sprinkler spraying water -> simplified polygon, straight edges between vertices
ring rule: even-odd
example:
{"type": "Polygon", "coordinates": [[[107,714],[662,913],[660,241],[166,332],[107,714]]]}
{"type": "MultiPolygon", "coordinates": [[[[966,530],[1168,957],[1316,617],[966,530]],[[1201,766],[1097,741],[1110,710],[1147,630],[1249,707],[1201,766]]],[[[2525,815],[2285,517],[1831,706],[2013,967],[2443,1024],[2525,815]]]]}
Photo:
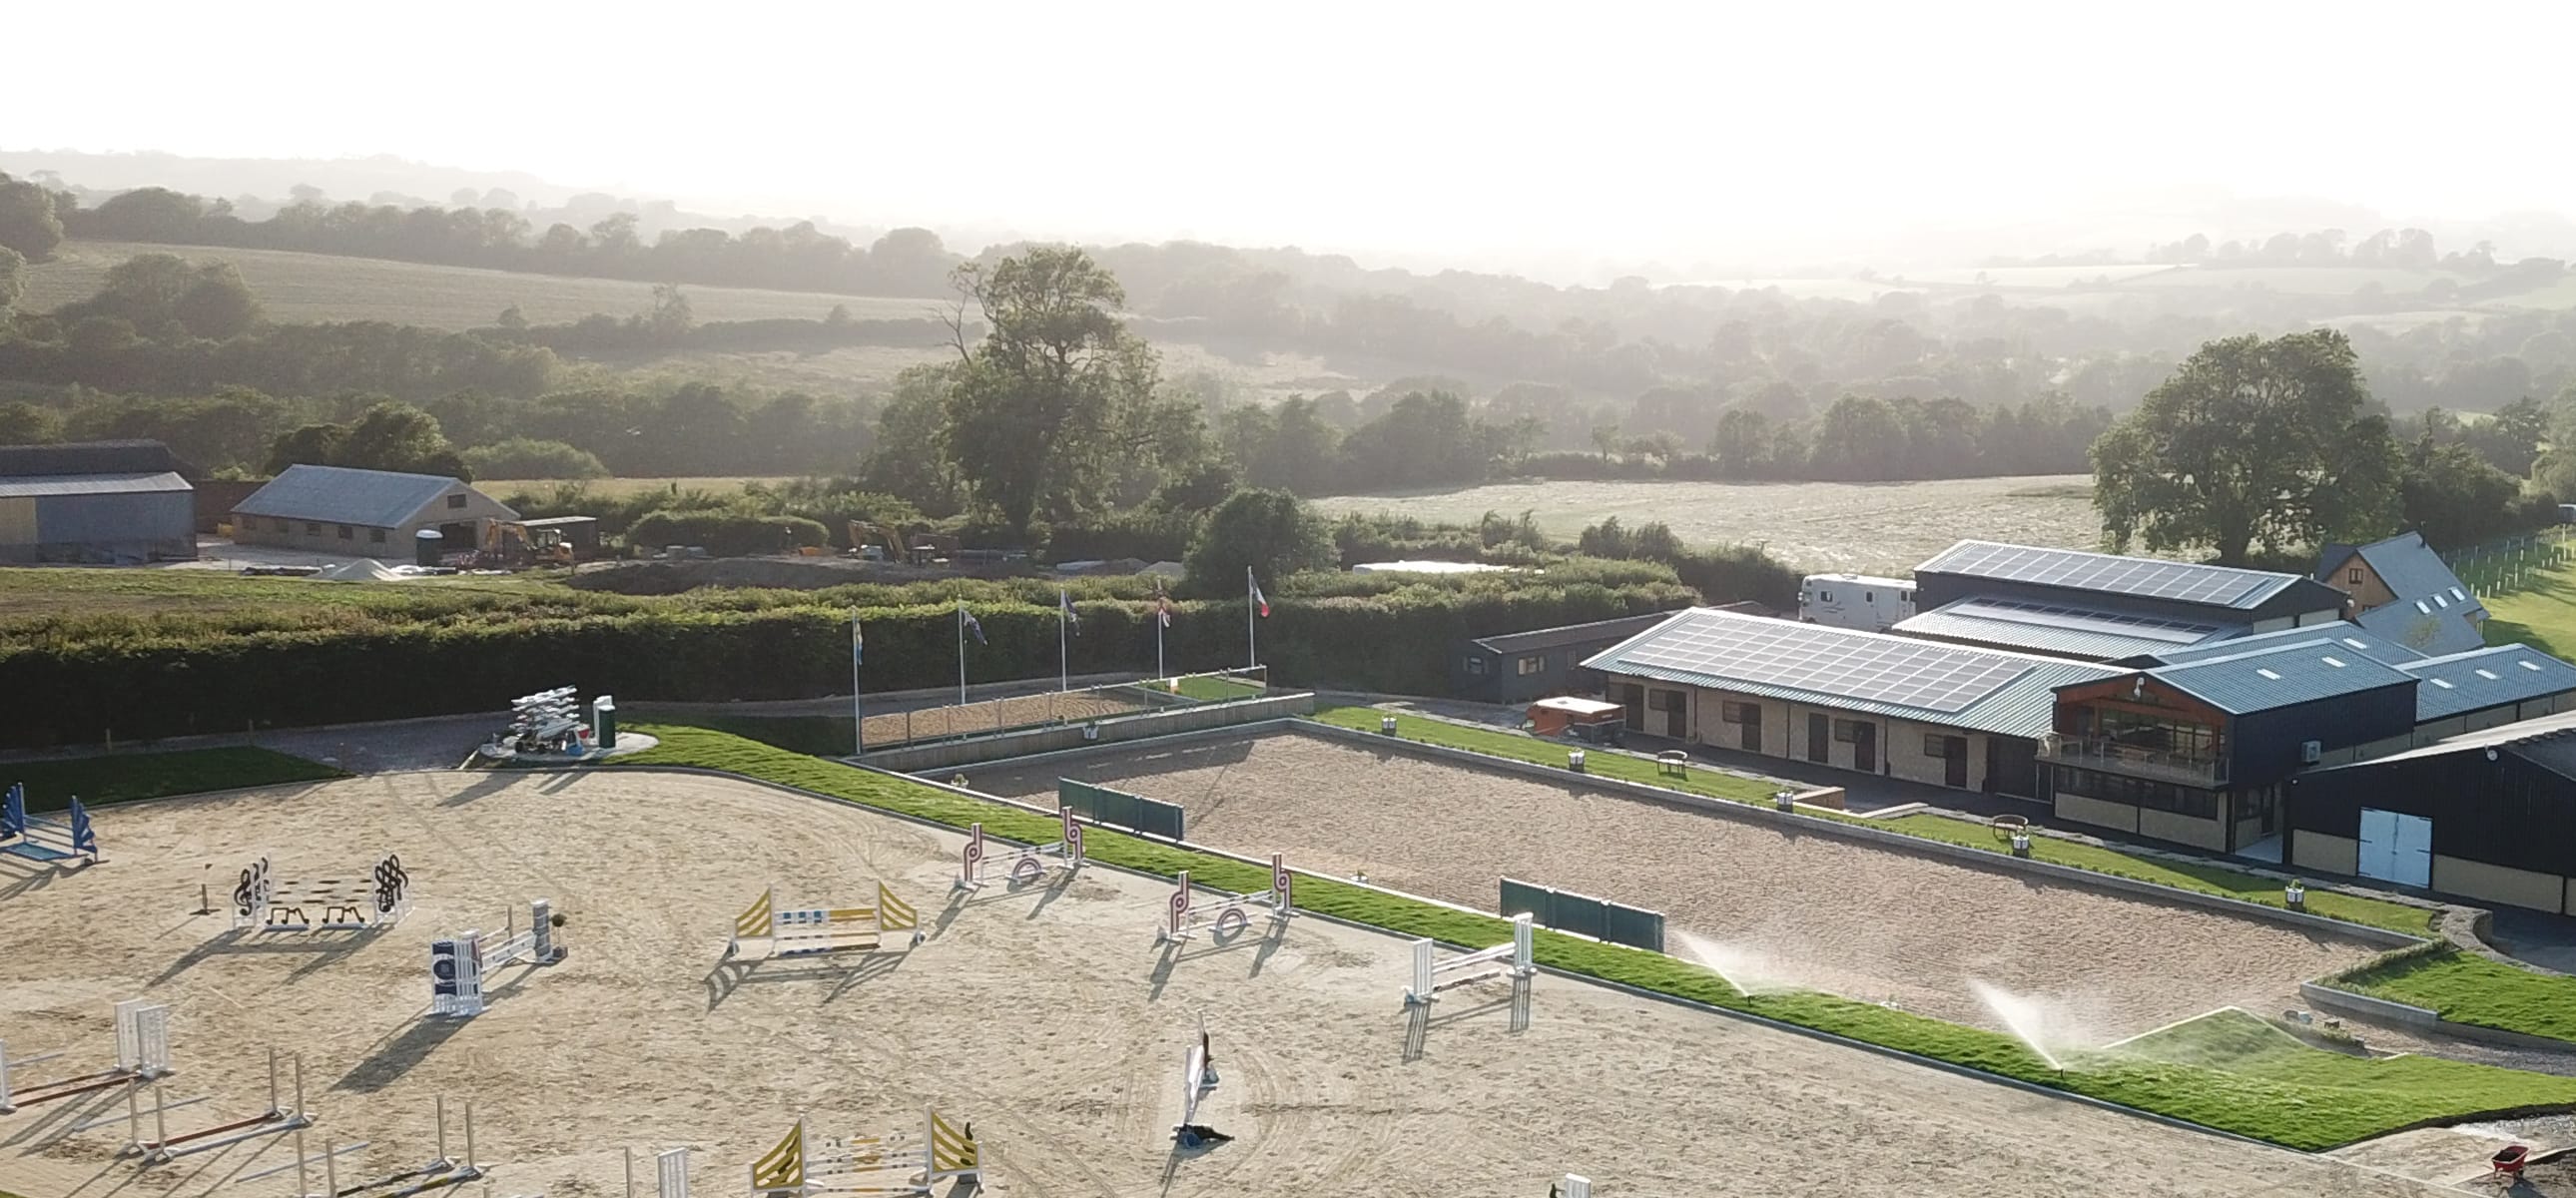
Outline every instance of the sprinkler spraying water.
{"type": "Polygon", "coordinates": [[[1981,981],[1971,980],[1968,985],[1978,999],[2002,1021],[2007,1029],[2062,1077],[2066,1065],[2042,1042],[2048,1031],[2049,1016],[2038,1002],[1981,981]]]}

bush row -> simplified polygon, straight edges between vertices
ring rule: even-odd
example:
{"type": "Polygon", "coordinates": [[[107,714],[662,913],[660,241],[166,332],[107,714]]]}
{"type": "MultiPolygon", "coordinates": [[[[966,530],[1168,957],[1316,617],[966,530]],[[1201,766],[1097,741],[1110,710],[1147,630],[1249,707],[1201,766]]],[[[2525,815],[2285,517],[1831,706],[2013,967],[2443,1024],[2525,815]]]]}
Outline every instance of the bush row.
{"type": "MultiPolygon", "coordinates": [[[[0,690],[46,698],[0,728],[0,745],[35,746],[240,730],[504,710],[512,697],[559,684],[633,700],[716,701],[809,698],[848,689],[850,607],[817,606],[751,609],[658,608],[574,616],[276,630],[222,638],[38,642],[0,652],[0,690]]],[[[1467,637],[1683,607],[1695,596],[1669,581],[1626,586],[1574,583],[1509,590],[1408,588],[1383,594],[1279,601],[1259,629],[1262,660],[1276,682],[1438,695],[1447,689],[1446,657],[1467,637]]],[[[952,604],[864,608],[866,690],[906,690],[956,681],[958,625],[952,604]]],[[[968,676],[976,683],[1047,676],[1057,670],[1058,623],[1051,589],[1042,603],[970,600],[986,641],[966,643],[968,676]]],[[[1067,643],[1072,672],[1151,671],[1156,658],[1151,602],[1135,599],[1079,603],[1080,634],[1067,643]]],[[[1184,603],[1164,638],[1166,662],[1176,672],[1244,665],[1246,631],[1241,603],[1184,603]]]]}

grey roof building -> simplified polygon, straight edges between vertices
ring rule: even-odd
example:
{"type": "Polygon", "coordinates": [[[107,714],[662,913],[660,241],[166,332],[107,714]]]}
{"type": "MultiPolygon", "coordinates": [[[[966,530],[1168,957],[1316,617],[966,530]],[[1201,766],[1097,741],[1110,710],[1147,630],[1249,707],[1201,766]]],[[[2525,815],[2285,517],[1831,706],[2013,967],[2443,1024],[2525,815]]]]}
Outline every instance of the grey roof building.
{"type": "Polygon", "coordinates": [[[1911,636],[2092,661],[2106,661],[2221,642],[2253,633],[2335,621],[2345,608],[2342,593],[2301,575],[1974,540],[1962,541],[1916,567],[1914,581],[1919,613],[1894,625],[1892,631],[1911,636]]]}
{"type": "Polygon", "coordinates": [[[2416,532],[2409,532],[2365,545],[2330,544],[2321,555],[2315,578],[2346,593],[2361,626],[2435,656],[2460,652],[2482,646],[2487,609],[2416,532]]]}
{"type": "MultiPolygon", "coordinates": [[[[195,558],[194,488],[175,470],[0,475],[0,561],[29,563],[120,564],[195,558]]],[[[74,460],[54,464],[90,464],[74,460]]]]}
{"type": "Polygon", "coordinates": [[[410,558],[416,532],[438,530],[451,550],[477,548],[483,519],[517,520],[517,512],[456,479],[438,476],[299,464],[292,466],[234,507],[234,538],[238,543],[270,545],[357,556],[410,558]]]}

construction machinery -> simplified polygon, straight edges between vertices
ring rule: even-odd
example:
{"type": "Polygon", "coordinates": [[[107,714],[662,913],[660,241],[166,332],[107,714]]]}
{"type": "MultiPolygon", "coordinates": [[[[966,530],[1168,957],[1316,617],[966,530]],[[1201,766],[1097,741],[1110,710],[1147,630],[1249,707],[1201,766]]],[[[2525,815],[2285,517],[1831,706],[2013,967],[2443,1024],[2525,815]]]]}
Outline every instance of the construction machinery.
{"type": "Polygon", "coordinates": [[[472,562],[476,569],[518,569],[536,566],[571,566],[574,562],[574,548],[561,528],[550,526],[533,527],[527,522],[485,518],[472,562]]]}

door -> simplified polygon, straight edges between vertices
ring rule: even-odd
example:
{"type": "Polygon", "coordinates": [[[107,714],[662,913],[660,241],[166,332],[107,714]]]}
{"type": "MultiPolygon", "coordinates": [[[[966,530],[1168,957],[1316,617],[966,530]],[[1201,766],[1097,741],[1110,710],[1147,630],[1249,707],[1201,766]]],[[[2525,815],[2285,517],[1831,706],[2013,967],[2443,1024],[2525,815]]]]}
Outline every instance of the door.
{"type": "Polygon", "coordinates": [[[2360,838],[2357,869],[2363,876],[2405,885],[2430,886],[2431,819],[2364,807],[2360,814],[2360,838]]]}
{"type": "Polygon", "coordinates": [[[1862,772],[1875,773],[1877,769],[1876,725],[1864,722],[1856,722],[1854,741],[1854,768],[1862,772]]]}
{"type": "Polygon", "coordinates": [[[1822,713],[1811,713],[1808,717],[1807,744],[1807,760],[1817,763],[1828,763],[1830,754],[1830,717],[1822,713]]]}
{"type": "Polygon", "coordinates": [[[1740,747],[1746,751],[1758,753],[1762,751],[1762,706],[1754,703],[1745,703],[1739,712],[1743,718],[1739,725],[1740,731],[1740,747]]]}
{"type": "Polygon", "coordinates": [[[1965,789],[1968,783],[1968,739],[1960,736],[1945,737],[1944,772],[1944,785],[1952,788],[1965,789]]]}

